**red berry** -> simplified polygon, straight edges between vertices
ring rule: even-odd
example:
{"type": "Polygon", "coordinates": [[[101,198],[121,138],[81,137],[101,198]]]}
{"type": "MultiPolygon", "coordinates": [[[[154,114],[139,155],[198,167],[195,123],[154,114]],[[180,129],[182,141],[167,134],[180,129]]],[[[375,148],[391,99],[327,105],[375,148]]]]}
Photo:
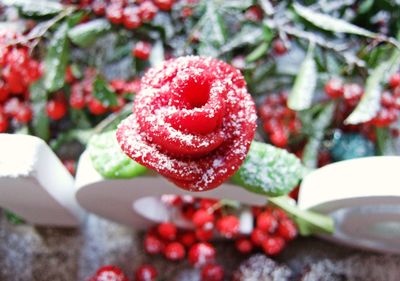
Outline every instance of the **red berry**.
{"type": "Polygon", "coordinates": [[[85,105],[86,103],[85,98],[81,84],[77,83],[72,85],[70,98],[69,99],[70,106],[75,109],[82,109],[85,105]]]}
{"type": "Polygon", "coordinates": [[[195,266],[201,266],[211,262],[215,259],[215,255],[216,253],[215,249],[211,244],[202,242],[200,243],[194,244],[190,249],[188,255],[188,259],[190,263],[191,264],[195,266]]]}
{"type": "Polygon", "coordinates": [[[384,91],[381,96],[381,103],[384,107],[389,108],[394,107],[396,102],[395,97],[388,91],[384,91]]]}
{"type": "Polygon", "coordinates": [[[165,11],[169,11],[171,10],[173,6],[175,1],[173,0],[153,0],[154,4],[161,10],[165,11]]]}
{"type": "Polygon", "coordinates": [[[4,105],[3,110],[6,115],[14,117],[19,110],[22,104],[18,98],[14,97],[12,98],[7,100],[4,105]]]}
{"type": "Polygon", "coordinates": [[[213,208],[218,202],[217,200],[213,199],[203,199],[205,198],[201,199],[200,200],[199,204],[201,209],[206,209],[206,210],[210,208],[213,208]]]}
{"type": "Polygon", "coordinates": [[[74,160],[63,160],[62,162],[65,167],[69,172],[71,175],[75,175],[76,167],[76,161],[74,160]]]}
{"type": "Polygon", "coordinates": [[[157,237],[155,235],[147,234],[144,240],[144,248],[147,253],[152,255],[161,253],[164,247],[164,245],[162,241],[157,237]]]}
{"type": "Polygon", "coordinates": [[[180,260],[184,258],[185,254],[185,249],[183,245],[181,243],[177,242],[172,242],[168,244],[167,244],[164,250],[164,256],[168,259],[174,261],[180,260]]]}
{"type": "Polygon", "coordinates": [[[150,1],[146,1],[140,4],[138,13],[140,18],[143,22],[148,22],[152,20],[156,15],[158,11],[158,8],[150,1]]]}
{"type": "Polygon", "coordinates": [[[279,55],[283,55],[287,53],[287,47],[286,47],[284,42],[280,39],[275,39],[272,44],[273,49],[276,55],[281,56],[279,55]]]}
{"type": "Polygon", "coordinates": [[[1,110],[0,111],[0,133],[3,133],[7,131],[9,124],[8,119],[5,113],[1,110]]]}
{"type": "Polygon", "coordinates": [[[275,231],[278,226],[278,222],[271,212],[265,211],[258,215],[256,222],[257,228],[265,232],[271,233],[275,232],[275,231]]]}
{"type": "Polygon", "coordinates": [[[364,91],[362,87],[358,84],[354,83],[352,83],[344,85],[344,98],[347,104],[352,105],[356,105],[362,96],[364,91]]]}
{"type": "Polygon", "coordinates": [[[279,222],[278,230],[278,234],[287,241],[292,240],[297,236],[297,230],[296,226],[292,220],[288,219],[284,219],[279,222]]]}
{"type": "Polygon", "coordinates": [[[103,266],[96,272],[95,276],[90,279],[90,281],[128,281],[128,279],[121,269],[115,266],[109,265],[107,266],[103,266]]]}
{"type": "Polygon", "coordinates": [[[213,223],[214,219],[214,215],[208,211],[204,209],[198,209],[194,214],[192,218],[192,221],[196,227],[202,227],[206,225],[210,225],[213,223]]]}
{"type": "Polygon", "coordinates": [[[235,246],[238,251],[243,254],[247,254],[251,252],[253,249],[253,244],[250,239],[245,238],[241,238],[235,241],[235,246]]]}
{"type": "Polygon", "coordinates": [[[400,72],[394,74],[390,77],[389,82],[389,84],[392,89],[396,88],[396,87],[400,86],[400,72]]]}
{"type": "Polygon", "coordinates": [[[195,235],[197,239],[198,240],[204,242],[211,240],[213,236],[213,231],[214,230],[210,229],[199,228],[195,230],[195,235]]]}
{"type": "Polygon", "coordinates": [[[224,271],[222,267],[222,266],[215,264],[208,264],[204,266],[201,271],[201,281],[222,281],[224,278],[224,271]]]}
{"type": "Polygon", "coordinates": [[[143,60],[147,60],[149,57],[151,50],[152,47],[150,43],[142,41],[139,41],[135,46],[132,51],[133,56],[143,60]]]}
{"type": "Polygon", "coordinates": [[[257,246],[261,246],[262,244],[268,237],[267,233],[257,228],[254,228],[252,232],[250,237],[253,244],[257,246]]]}
{"type": "Polygon", "coordinates": [[[74,77],[71,66],[67,66],[65,76],[65,82],[69,84],[75,81],[76,78],[74,77]]]}
{"type": "Polygon", "coordinates": [[[282,251],[285,245],[285,241],[283,238],[279,237],[268,237],[262,244],[263,251],[268,255],[272,255],[270,256],[276,255],[282,251]]]}
{"type": "Polygon", "coordinates": [[[216,227],[220,234],[227,238],[231,238],[237,234],[238,234],[239,230],[239,224],[240,224],[239,220],[236,216],[232,215],[228,215],[228,216],[221,217],[216,223],[216,227]]]}
{"type": "Polygon", "coordinates": [[[187,18],[191,16],[192,16],[193,12],[193,9],[189,7],[183,7],[181,11],[181,14],[183,18],[187,18]]]}
{"type": "Polygon", "coordinates": [[[126,28],[130,29],[134,29],[140,27],[142,23],[140,18],[139,15],[139,11],[137,7],[131,6],[129,6],[125,8],[123,12],[123,23],[126,28]]]}
{"type": "Polygon", "coordinates": [[[107,107],[106,107],[97,99],[93,97],[90,97],[88,103],[88,108],[91,113],[95,115],[99,115],[103,114],[107,111],[107,107]]]}
{"type": "Polygon", "coordinates": [[[263,12],[261,8],[257,5],[250,7],[245,13],[244,15],[246,19],[250,21],[257,22],[261,21],[263,17],[263,12]]]}
{"type": "Polygon", "coordinates": [[[7,100],[9,96],[9,91],[7,87],[7,86],[4,81],[0,79],[0,103],[1,103],[7,100]]]}
{"type": "Polygon", "coordinates": [[[176,226],[173,223],[165,222],[158,225],[157,230],[160,237],[166,240],[167,240],[171,241],[176,239],[177,235],[177,230],[176,226]]]}
{"type": "Polygon", "coordinates": [[[106,4],[104,0],[94,0],[92,4],[92,9],[95,14],[99,16],[103,16],[105,14],[106,10],[106,4]]]}
{"type": "Polygon", "coordinates": [[[109,21],[114,24],[118,24],[122,23],[123,19],[123,8],[121,5],[117,4],[110,4],[106,9],[106,16],[109,21]]]}
{"type": "Polygon", "coordinates": [[[135,272],[135,281],[153,281],[157,279],[158,273],[155,267],[151,265],[147,264],[142,264],[135,272]]]}
{"type": "Polygon", "coordinates": [[[67,111],[67,106],[64,100],[60,99],[52,99],[47,102],[46,107],[47,115],[53,120],[59,120],[64,117],[67,111]]]}
{"type": "Polygon", "coordinates": [[[15,113],[14,118],[19,122],[25,124],[32,120],[32,112],[31,107],[27,104],[21,104],[17,112],[15,113]]]}
{"type": "Polygon", "coordinates": [[[288,142],[288,133],[286,129],[282,125],[278,125],[271,133],[269,137],[272,144],[276,145],[275,146],[283,148],[287,146],[288,142]]]}
{"type": "Polygon", "coordinates": [[[193,245],[196,241],[196,237],[194,232],[190,231],[188,232],[186,232],[180,235],[179,240],[184,246],[189,247],[193,245]]]}
{"type": "Polygon", "coordinates": [[[343,96],[344,92],[344,88],[343,83],[340,79],[335,78],[331,78],[325,85],[324,90],[327,95],[332,98],[335,99],[343,96]]]}

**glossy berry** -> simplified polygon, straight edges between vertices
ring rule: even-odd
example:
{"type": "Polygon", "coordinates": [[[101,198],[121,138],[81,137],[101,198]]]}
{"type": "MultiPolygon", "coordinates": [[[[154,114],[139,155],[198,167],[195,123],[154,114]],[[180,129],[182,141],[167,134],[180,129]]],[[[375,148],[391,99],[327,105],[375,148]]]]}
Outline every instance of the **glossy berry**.
{"type": "Polygon", "coordinates": [[[231,238],[237,234],[238,234],[239,230],[239,225],[240,223],[238,217],[237,217],[233,215],[229,215],[227,216],[222,217],[216,222],[216,227],[220,234],[227,238],[231,238]]]}
{"type": "Polygon", "coordinates": [[[152,20],[156,15],[158,11],[158,8],[154,5],[152,1],[146,1],[142,3],[141,3],[139,7],[138,13],[140,18],[143,22],[148,22],[152,20]]]}
{"type": "Polygon", "coordinates": [[[171,242],[165,246],[164,252],[164,256],[169,260],[174,261],[182,260],[185,256],[185,249],[183,245],[181,243],[177,242],[171,242]]]}
{"type": "Polygon", "coordinates": [[[106,10],[106,5],[105,0],[94,0],[92,4],[92,9],[95,14],[99,16],[101,16],[105,14],[106,10]]]}
{"type": "Polygon", "coordinates": [[[60,99],[51,99],[53,100],[49,100],[46,105],[46,112],[50,119],[55,120],[59,120],[64,117],[67,111],[67,106],[64,100],[60,99]]]}
{"type": "Polygon", "coordinates": [[[362,96],[364,91],[364,90],[359,84],[355,83],[351,83],[349,84],[345,84],[344,87],[344,98],[347,104],[352,105],[356,105],[362,96]]]}
{"type": "Polygon", "coordinates": [[[253,249],[253,244],[250,239],[245,238],[241,238],[235,241],[235,246],[238,251],[243,254],[247,254],[251,252],[253,249]]]}
{"type": "Polygon", "coordinates": [[[106,16],[109,21],[114,24],[118,24],[122,23],[123,19],[123,9],[121,5],[117,4],[112,4],[106,7],[106,16]]]}
{"type": "Polygon", "coordinates": [[[6,115],[15,117],[15,116],[20,109],[22,105],[21,101],[18,98],[14,97],[9,99],[4,103],[3,110],[6,115]]]}
{"type": "Polygon", "coordinates": [[[279,56],[283,55],[287,53],[287,47],[286,47],[284,42],[280,39],[275,39],[272,44],[272,47],[275,54],[279,56]]]}
{"type": "Polygon", "coordinates": [[[201,271],[201,281],[222,281],[224,278],[224,271],[222,267],[222,266],[215,264],[208,264],[204,266],[201,271]]]}
{"type": "Polygon", "coordinates": [[[195,235],[197,239],[198,240],[204,242],[211,240],[213,236],[213,229],[211,229],[197,228],[195,231],[195,235]]]}
{"type": "Polygon", "coordinates": [[[170,11],[172,8],[175,1],[173,0],[153,0],[154,4],[161,10],[166,11],[170,11]]]}
{"type": "Polygon", "coordinates": [[[266,254],[271,256],[279,254],[283,249],[285,245],[285,241],[283,238],[275,236],[276,237],[268,237],[262,244],[262,248],[263,250],[266,254]]]}
{"type": "Polygon", "coordinates": [[[389,79],[389,84],[392,89],[393,89],[400,86],[400,72],[393,74],[389,79]]]}
{"type": "Polygon", "coordinates": [[[93,97],[91,97],[88,102],[88,108],[91,113],[95,115],[99,115],[103,114],[107,111],[107,107],[106,107],[97,99],[93,97]]]}
{"type": "Polygon", "coordinates": [[[281,125],[279,125],[274,128],[269,136],[271,143],[278,147],[279,147],[283,148],[287,146],[288,142],[288,131],[281,125]]]}
{"type": "Polygon", "coordinates": [[[210,212],[204,209],[200,209],[196,211],[193,216],[192,219],[193,224],[197,227],[203,227],[203,226],[212,224],[214,220],[214,215],[210,212]]]}
{"type": "Polygon", "coordinates": [[[171,241],[176,239],[177,235],[177,230],[176,226],[173,223],[165,222],[158,225],[157,230],[159,236],[164,239],[167,240],[171,241]]]}
{"type": "Polygon", "coordinates": [[[16,120],[20,123],[26,124],[32,120],[32,112],[31,107],[27,104],[21,104],[14,116],[15,120],[16,120]]]}
{"type": "Polygon", "coordinates": [[[292,220],[288,219],[284,219],[279,222],[278,230],[277,231],[279,236],[283,238],[287,241],[293,240],[297,235],[297,229],[295,224],[292,220]]]}
{"type": "Polygon", "coordinates": [[[336,78],[331,78],[326,84],[324,88],[325,93],[330,97],[334,99],[341,97],[342,97],[344,93],[344,89],[343,84],[341,80],[336,78]]]}
{"type": "Polygon", "coordinates": [[[0,133],[3,133],[7,131],[9,126],[9,124],[6,114],[0,110],[0,133]]]}
{"type": "Polygon", "coordinates": [[[196,241],[196,237],[194,232],[190,231],[189,231],[180,235],[179,240],[185,247],[189,247],[193,245],[196,241]]]}
{"type": "Polygon", "coordinates": [[[147,60],[149,58],[151,50],[152,47],[150,43],[142,41],[139,41],[135,46],[132,51],[132,55],[138,58],[143,60],[147,60]]]}
{"type": "Polygon", "coordinates": [[[265,242],[268,237],[267,233],[257,228],[254,228],[250,236],[251,240],[255,246],[260,246],[265,242]]]}
{"type": "Polygon", "coordinates": [[[256,222],[257,228],[265,232],[272,233],[275,231],[278,226],[278,222],[271,212],[265,211],[263,212],[257,216],[256,222]]]}
{"type": "Polygon", "coordinates": [[[154,235],[149,234],[145,236],[144,243],[144,247],[145,251],[149,254],[158,254],[162,252],[164,248],[164,244],[158,237],[154,235]]]}
{"type": "Polygon", "coordinates": [[[142,264],[135,272],[135,281],[153,281],[157,279],[158,273],[155,267],[151,265],[147,264],[142,264]]]}
{"type": "Polygon", "coordinates": [[[201,243],[197,243],[192,246],[189,251],[188,255],[188,259],[189,263],[195,266],[201,266],[212,262],[215,258],[216,253],[215,249],[211,244],[202,242],[201,243]]]}
{"type": "Polygon", "coordinates": [[[7,90],[7,86],[5,82],[0,79],[0,103],[6,101],[8,98],[10,94],[8,88],[7,90]]]}
{"type": "Polygon", "coordinates": [[[81,84],[75,83],[77,84],[72,85],[70,98],[69,99],[69,103],[72,108],[77,109],[81,109],[85,107],[86,103],[85,97],[83,91],[81,84]]]}
{"type": "Polygon", "coordinates": [[[139,15],[139,11],[137,7],[129,6],[125,8],[123,12],[123,23],[126,28],[130,29],[134,29],[140,27],[142,23],[140,18],[139,15]]]}
{"type": "Polygon", "coordinates": [[[115,266],[109,265],[108,266],[104,266],[99,269],[96,273],[90,280],[91,281],[128,281],[128,279],[121,269],[115,266]]]}
{"type": "Polygon", "coordinates": [[[250,21],[257,22],[261,21],[263,17],[263,12],[261,8],[257,5],[250,7],[245,13],[244,15],[246,19],[250,21]]]}

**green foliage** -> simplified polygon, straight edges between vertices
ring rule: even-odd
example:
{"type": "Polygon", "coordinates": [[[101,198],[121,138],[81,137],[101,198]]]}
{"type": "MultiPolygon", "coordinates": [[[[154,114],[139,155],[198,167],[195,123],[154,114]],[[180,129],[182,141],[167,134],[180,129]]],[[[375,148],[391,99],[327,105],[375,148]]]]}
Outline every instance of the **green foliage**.
{"type": "Polygon", "coordinates": [[[106,178],[132,178],[146,173],[147,169],[126,156],[122,151],[117,141],[116,140],[115,131],[110,131],[101,134],[95,135],[90,139],[88,146],[89,154],[93,164],[93,166],[100,174],[106,178]]]}
{"type": "Polygon", "coordinates": [[[270,145],[254,141],[253,141],[248,154],[243,164],[232,178],[232,181],[244,187],[250,191],[271,196],[280,196],[289,193],[299,182],[303,175],[303,168],[299,160],[296,156],[289,153],[286,150],[277,148],[270,145]]]}
{"type": "Polygon", "coordinates": [[[73,43],[80,47],[87,47],[94,43],[100,36],[106,34],[111,28],[111,24],[107,20],[103,19],[98,19],[88,22],[77,25],[68,31],[68,36],[73,43]]]}

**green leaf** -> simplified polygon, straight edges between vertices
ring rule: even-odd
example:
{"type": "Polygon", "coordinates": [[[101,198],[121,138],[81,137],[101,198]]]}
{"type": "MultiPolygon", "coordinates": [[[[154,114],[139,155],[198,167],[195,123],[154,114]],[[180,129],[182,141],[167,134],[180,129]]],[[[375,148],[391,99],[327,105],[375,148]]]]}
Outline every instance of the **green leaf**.
{"type": "Polygon", "coordinates": [[[306,167],[311,169],[316,168],[317,164],[318,153],[321,142],[324,137],[325,131],[332,121],[334,115],[335,107],[335,103],[329,103],[318,115],[316,119],[312,121],[311,125],[312,129],[312,134],[309,139],[303,151],[303,162],[306,167]]]}
{"type": "Polygon", "coordinates": [[[121,149],[116,139],[115,135],[116,131],[111,131],[93,136],[89,142],[88,147],[89,154],[93,164],[93,166],[104,178],[132,178],[146,173],[147,168],[137,163],[128,157],[121,149]]]}
{"type": "Polygon", "coordinates": [[[227,1],[222,1],[222,7],[226,9],[236,9],[243,10],[247,9],[253,5],[253,1],[251,0],[231,0],[227,1]]]}
{"type": "Polygon", "coordinates": [[[111,29],[111,24],[107,20],[103,19],[97,19],[84,23],[80,24],[74,27],[68,31],[68,36],[72,42],[80,47],[87,47],[94,43],[97,39],[111,29]]]}
{"type": "Polygon", "coordinates": [[[347,118],[344,122],[347,124],[357,124],[366,122],[371,120],[376,115],[379,110],[380,106],[380,101],[382,88],[382,84],[391,74],[395,72],[398,67],[400,63],[400,50],[395,49],[391,57],[388,61],[383,62],[376,67],[371,73],[367,79],[364,93],[360,101],[354,110],[347,118]]]}
{"type": "Polygon", "coordinates": [[[47,141],[50,137],[49,119],[46,113],[46,109],[47,93],[44,87],[42,79],[30,85],[30,97],[32,106],[33,114],[32,126],[34,135],[42,139],[47,141]]]}
{"type": "Polygon", "coordinates": [[[359,35],[368,37],[372,37],[372,38],[378,35],[365,29],[359,27],[341,19],[335,18],[328,15],[316,12],[312,10],[297,3],[294,3],[293,6],[297,14],[313,24],[318,27],[325,30],[340,33],[346,33],[359,35]]]}
{"type": "Polygon", "coordinates": [[[153,67],[159,64],[164,61],[164,49],[163,44],[161,40],[159,40],[153,45],[152,50],[149,59],[150,63],[153,67]]]}
{"type": "Polygon", "coordinates": [[[268,201],[280,208],[284,210],[289,214],[293,216],[298,224],[301,235],[308,235],[316,233],[329,233],[329,234],[334,232],[334,221],[331,217],[314,212],[307,210],[302,210],[297,207],[294,201],[290,198],[286,196],[282,196],[280,197],[268,198],[268,201]]]}
{"type": "Polygon", "coordinates": [[[253,192],[263,194],[270,196],[280,196],[289,193],[297,185],[303,174],[303,167],[299,159],[294,155],[289,153],[285,150],[266,144],[254,141],[253,140],[248,154],[243,164],[242,165],[232,178],[232,181],[241,186],[253,192]]]}
{"type": "Polygon", "coordinates": [[[244,25],[241,29],[241,31],[228,41],[221,49],[221,53],[225,53],[230,51],[238,47],[240,47],[247,44],[255,44],[263,39],[263,29],[258,26],[250,25],[244,25]]]}
{"type": "Polygon", "coordinates": [[[93,83],[93,96],[99,100],[103,105],[108,107],[111,106],[115,106],[118,104],[117,100],[116,95],[108,86],[107,82],[99,76],[96,76],[96,78],[93,83]]]}
{"type": "Polygon", "coordinates": [[[306,56],[300,67],[297,77],[295,79],[293,87],[288,98],[288,106],[290,109],[298,111],[307,109],[311,106],[313,97],[317,82],[317,69],[316,64],[314,58],[314,44],[311,42],[306,56]]]}
{"type": "Polygon", "coordinates": [[[45,69],[44,80],[44,86],[48,91],[53,92],[63,87],[65,80],[65,73],[67,65],[69,58],[69,44],[67,34],[69,27],[68,23],[64,21],[58,28],[52,37],[51,41],[49,43],[47,53],[45,57],[44,65],[45,69]]]}
{"type": "Polygon", "coordinates": [[[8,222],[15,225],[20,225],[25,223],[25,222],[21,217],[14,213],[8,210],[4,210],[5,215],[8,222]]]}
{"type": "Polygon", "coordinates": [[[269,43],[268,43],[264,41],[257,47],[246,57],[246,61],[250,63],[251,62],[253,62],[260,58],[266,54],[269,48],[269,43]]]}
{"type": "Polygon", "coordinates": [[[14,6],[18,7],[23,15],[31,17],[38,17],[55,15],[63,10],[63,5],[57,2],[52,1],[40,0],[3,0],[2,3],[4,5],[14,6]]]}

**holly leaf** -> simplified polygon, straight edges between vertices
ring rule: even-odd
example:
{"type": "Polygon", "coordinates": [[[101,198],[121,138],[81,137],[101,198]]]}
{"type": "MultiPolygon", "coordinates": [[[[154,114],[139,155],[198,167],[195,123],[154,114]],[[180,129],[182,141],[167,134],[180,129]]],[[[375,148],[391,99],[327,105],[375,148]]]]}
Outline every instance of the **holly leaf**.
{"type": "Polygon", "coordinates": [[[52,1],[40,0],[2,0],[2,5],[13,6],[18,7],[22,14],[29,17],[36,17],[51,16],[57,14],[63,10],[63,5],[57,2],[52,1]]]}
{"type": "Polygon", "coordinates": [[[317,161],[319,148],[322,140],[323,140],[325,132],[327,128],[331,123],[334,115],[335,105],[334,103],[329,103],[318,115],[315,120],[313,120],[310,124],[312,128],[312,133],[303,151],[303,155],[302,159],[305,166],[312,169],[317,166],[317,161]]]}
{"type": "Polygon", "coordinates": [[[288,98],[288,106],[290,109],[298,111],[307,109],[311,106],[313,97],[317,82],[317,70],[316,63],[314,59],[314,49],[315,47],[313,43],[310,43],[306,56],[300,67],[298,74],[295,79],[293,87],[288,98]]]}
{"type": "Polygon", "coordinates": [[[359,35],[373,38],[378,35],[365,29],[361,28],[346,21],[341,19],[335,18],[331,16],[324,14],[316,12],[312,10],[297,3],[294,3],[293,6],[297,14],[311,23],[320,28],[328,31],[340,33],[346,33],[359,35]]]}
{"type": "Polygon", "coordinates": [[[33,114],[32,124],[33,130],[34,135],[39,137],[44,140],[48,140],[50,136],[49,120],[46,113],[46,109],[47,93],[42,80],[38,80],[30,86],[30,97],[32,106],[33,114]]]}
{"type": "Polygon", "coordinates": [[[96,135],[94,135],[90,140],[88,146],[88,151],[94,167],[104,178],[132,178],[146,173],[147,168],[137,163],[128,157],[121,149],[116,139],[115,131],[111,131],[96,135]]]}
{"type": "Polygon", "coordinates": [[[380,101],[382,88],[382,84],[391,74],[395,72],[397,68],[400,63],[400,50],[395,49],[391,57],[388,61],[383,62],[376,67],[371,73],[367,79],[364,93],[360,101],[354,110],[347,118],[344,122],[347,124],[356,124],[363,123],[369,121],[374,118],[379,110],[380,106],[380,101]]]}
{"type": "Polygon", "coordinates": [[[73,43],[80,47],[87,47],[94,43],[100,36],[104,34],[111,29],[111,24],[107,20],[103,19],[97,19],[84,23],[80,24],[74,27],[68,31],[68,36],[73,43]]]}
{"type": "Polygon", "coordinates": [[[286,150],[277,148],[273,146],[259,142],[253,141],[248,154],[244,162],[232,178],[232,181],[252,192],[263,194],[270,196],[280,196],[288,193],[295,187],[296,187],[302,177],[304,171],[300,161],[296,156],[287,152],[286,150]]]}
{"type": "Polygon", "coordinates": [[[44,76],[44,86],[48,91],[53,92],[63,87],[65,80],[65,73],[67,65],[69,58],[69,44],[67,34],[69,28],[69,24],[67,22],[63,22],[57,29],[49,43],[47,53],[45,57],[44,66],[45,71],[44,76]]]}
{"type": "Polygon", "coordinates": [[[103,105],[108,107],[111,106],[116,106],[118,103],[116,97],[116,93],[113,92],[108,86],[107,82],[98,75],[94,81],[93,84],[93,96],[100,101],[103,105]]]}
{"type": "Polygon", "coordinates": [[[261,41],[263,37],[263,29],[258,26],[250,25],[244,25],[239,33],[237,34],[226,43],[221,49],[221,53],[225,53],[230,51],[238,47],[240,47],[247,44],[254,44],[261,41]]]}

